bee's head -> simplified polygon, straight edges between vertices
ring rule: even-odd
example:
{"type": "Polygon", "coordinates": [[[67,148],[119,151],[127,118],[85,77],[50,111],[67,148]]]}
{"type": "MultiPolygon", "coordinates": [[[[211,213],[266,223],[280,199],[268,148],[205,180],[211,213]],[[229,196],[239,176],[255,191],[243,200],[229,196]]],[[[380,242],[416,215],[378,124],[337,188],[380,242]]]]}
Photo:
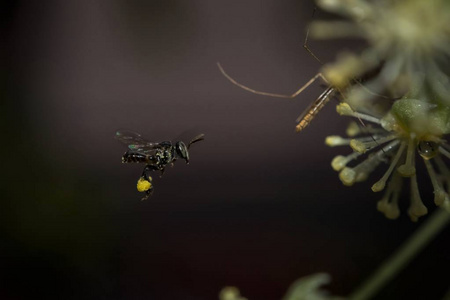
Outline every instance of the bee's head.
{"type": "Polygon", "coordinates": [[[189,154],[187,146],[181,141],[178,141],[175,146],[175,149],[178,156],[186,161],[186,164],[190,163],[189,162],[189,154]]]}

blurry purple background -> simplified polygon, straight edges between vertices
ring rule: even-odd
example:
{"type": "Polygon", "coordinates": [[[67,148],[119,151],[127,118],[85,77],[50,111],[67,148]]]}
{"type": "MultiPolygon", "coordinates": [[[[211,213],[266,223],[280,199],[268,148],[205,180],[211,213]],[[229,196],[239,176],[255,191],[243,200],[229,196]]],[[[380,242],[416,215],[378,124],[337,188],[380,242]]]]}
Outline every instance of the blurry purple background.
{"type": "MultiPolygon", "coordinates": [[[[291,94],[318,72],[321,65],[302,48],[306,26],[312,19],[313,3],[306,1],[106,1],[4,1],[1,8],[2,80],[1,120],[3,129],[1,201],[1,258],[0,299],[49,298],[84,299],[216,299],[221,288],[228,285],[238,286],[243,295],[251,300],[280,299],[294,280],[323,270],[332,274],[333,282],[327,287],[335,294],[346,295],[367,277],[417,226],[406,217],[407,197],[402,200],[403,215],[396,221],[386,220],[376,209],[376,202],[382,195],[370,192],[370,186],[377,178],[350,188],[343,186],[329,164],[334,155],[349,153],[349,149],[327,148],[324,144],[325,135],[342,134],[348,120],[339,118],[331,103],[303,133],[294,133],[295,119],[323,88],[317,83],[294,100],[272,98],[251,94],[231,84],[218,70],[216,62],[220,61],[227,72],[238,81],[258,90],[291,94]],[[206,140],[191,147],[191,165],[179,161],[161,178],[154,176],[155,193],[147,202],[141,202],[135,184],[144,166],[121,164],[121,157],[126,149],[113,138],[118,128],[132,129],[155,141],[175,138],[181,135],[188,139],[199,133],[205,133],[206,140]]],[[[431,299],[442,295],[448,282],[437,274],[448,270],[448,230],[441,234],[420,257],[379,295],[380,299],[399,299],[399,295],[428,291],[431,299]]],[[[310,46],[323,61],[331,61],[338,51],[350,43],[311,41],[310,46]]],[[[423,198],[432,211],[432,196],[423,198]]],[[[319,11],[314,18],[325,18],[327,14],[319,11]]],[[[432,191],[426,188],[423,194],[431,195],[432,191]]]]}

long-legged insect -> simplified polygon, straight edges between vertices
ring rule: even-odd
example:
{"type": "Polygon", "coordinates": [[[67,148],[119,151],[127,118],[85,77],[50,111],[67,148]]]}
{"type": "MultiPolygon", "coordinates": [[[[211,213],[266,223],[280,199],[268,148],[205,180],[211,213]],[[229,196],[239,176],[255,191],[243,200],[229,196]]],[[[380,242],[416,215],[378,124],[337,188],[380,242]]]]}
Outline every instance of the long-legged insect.
{"type": "MultiPolygon", "coordinates": [[[[300,115],[296,120],[297,124],[295,128],[296,132],[299,132],[308,126],[315,117],[329,101],[329,100],[335,96],[341,96],[342,99],[344,95],[341,90],[331,85],[322,73],[318,73],[299,89],[291,95],[280,94],[258,91],[250,88],[240,83],[235,80],[225,72],[220,63],[217,63],[220,71],[229,81],[241,88],[255,94],[273,97],[284,98],[295,98],[319,78],[323,80],[327,86],[326,90],[319,95],[300,115]]],[[[306,33],[303,48],[316,60],[323,66],[323,63],[308,46],[309,30],[308,26],[306,33]]],[[[362,84],[361,80],[353,79],[347,84],[349,85],[356,84],[362,87],[367,92],[373,95],[387,99],[392,99],[392,97],[377,94],[371,91],[362,84]]],[[[355,116],[364,128],[366,126],[362,119],[358,116],[355,116]]],[[[313,19],[317,8],[314,7],[312,17],[313,19]]]]}
{"type": "MultiPolygon", "coordinates": [[[[327,89],[318,96],[300,115],[296,120],[297,124],[295,128],[296,132],[299,132],[308,126],[315,117],[329,101],[332,98],[338,94],[341,96],[343,95],[341,91],[331,85],[326,79],[322,73],[318,73],[299,89],[291,95],[278,94],[259,91],[250,88],[240,83],[235,80],[225,72],[219,62],[217,64],[222,74],[231,82],[241,88],[255,94],[273,97],[284,98],[295,98],[320,77],[327,85],[327,89]]],[[[321,64],[323,65],[322,61],[318,58],[308,46],[309,28],[308,26],[306,33],[303,48],[315,59],[321,64]]],[[[352,84],[357,84],[365,88],[359,80],[352,80],[352,84]]],[[[385,96],[376,94],[367,89],[366,90],[367,92],[384,98],[390,98],[385,96]]],[[[360,117],[357,117],[362,126],[366,126],[360,117]]],[[[314,7],[312,18],[313,18],[316,11],[316,7],[314,7]]]]}

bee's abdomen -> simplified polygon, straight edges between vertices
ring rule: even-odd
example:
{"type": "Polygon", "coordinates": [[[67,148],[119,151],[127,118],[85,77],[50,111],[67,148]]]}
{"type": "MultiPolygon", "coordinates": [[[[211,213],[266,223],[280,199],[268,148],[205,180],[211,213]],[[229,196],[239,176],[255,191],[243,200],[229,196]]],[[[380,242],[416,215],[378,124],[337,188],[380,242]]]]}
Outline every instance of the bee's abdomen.
{"type": "Polygon", "coordinates": [[[122,162],[125,163],[147,163],[148,161],[148,156],[143,154],[131,151],[127,151],[122,157],[122,162]]]}

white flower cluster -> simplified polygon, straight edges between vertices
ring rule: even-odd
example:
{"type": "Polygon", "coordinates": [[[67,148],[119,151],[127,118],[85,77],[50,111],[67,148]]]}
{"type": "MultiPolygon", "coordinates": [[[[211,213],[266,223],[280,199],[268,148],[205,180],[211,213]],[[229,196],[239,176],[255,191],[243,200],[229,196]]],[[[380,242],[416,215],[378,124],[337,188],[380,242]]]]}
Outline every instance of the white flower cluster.
{"type": "Polygon", "coordinates": [[[379,124],[381,127],[366,126],[361,128],[356,123],[352,123],[347,130],[348,139],[337,136],[330,136],[326,138],[326,144],[330,146],[350,145],[354,152],[346,156],[336,156],[332,162],[333,169],[340,172],[339,177],[344,185],[350,186],[357,182],[366,180],[372,171],[383,162],[389,162],[389,167],[380,180],[373,184],[372,189],[375,193],[381,191],[387,186],[384,196],[378,203],[378,210],[384,213],[387,218],[395,219],[400,215],[398,201],[402,187],[401,177],[410,178],[410,205],[408,213],[412,221],[417,221],[418,217],[425,215],[428,211],[421,199],[419,191],[416,173],[416,150],[424,162],[434,189],[434,201],[436,205],[448,208],[450,207],[450,170],[443,158],[450,159],[450,147],[442,137],[444,133],[450,132],[450,107],[441,108],[418,100],[405,98],[395,102],[390,112],[380,119],[365,114],[354,112],[346,102],[338,105],[337,110],[339,114],[349,116],[379,124]],[[368,155],[366,159],[351,168],[346,165],[364,155],[368,155]],[[441,129],[447,129],[443,133],[441,129]]]}
{"type": "Polygon", "coordinates": [[[391,0],[318,0],[317,3],[322,9],[339,14],[350,19],[346,21],[328,21],[324,22],[314,21],[311,27],[311,35],[316,38],[360,37],[366,40],[368,44],[367,49],[358,55],[347,53],[341,54],[337,62],[324,66],[323,73],[331,85],[339,89],[345,88],[356,78],[360,78],[377,68],[377,75],[364,83],[364,88],[360,85],[353,85],[346,93],[346,100],[354,109],[364,105],[367,100],[375,95],[389,91],[401,96],[405,93],[411,93],[419,87],[426,93],[419,98],[428,101],[438,101],[450,106],[450,0],[405,0],[401,1],[391,0]],[[427,98],[431,94],[433,99],[427,98]]]}

